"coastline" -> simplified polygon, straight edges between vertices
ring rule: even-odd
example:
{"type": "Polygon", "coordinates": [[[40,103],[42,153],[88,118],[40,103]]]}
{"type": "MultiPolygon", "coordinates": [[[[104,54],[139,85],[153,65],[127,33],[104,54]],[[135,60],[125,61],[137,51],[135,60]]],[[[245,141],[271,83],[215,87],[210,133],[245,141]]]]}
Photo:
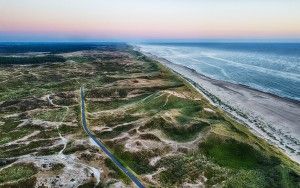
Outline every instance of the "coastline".
{"type": "Polygon", "coordinates": [[[258,136],[263,138],[272,144],[280,148],[293,160],[300,164],[300,128],[299,124],[300,120],[300,102],[295,100],[278,96],[251,88],[247,86],[214,79],[210,78],[199,73],[194,70],[184,66],[173,63],[163,58],[158,57],[149,53],[145,53],[137,49],[139,51],[145,55],[161,63],[185,79],[207,98],[212,104],[221,108],[233,118],[250,128],[251,131],[258,136]]]}

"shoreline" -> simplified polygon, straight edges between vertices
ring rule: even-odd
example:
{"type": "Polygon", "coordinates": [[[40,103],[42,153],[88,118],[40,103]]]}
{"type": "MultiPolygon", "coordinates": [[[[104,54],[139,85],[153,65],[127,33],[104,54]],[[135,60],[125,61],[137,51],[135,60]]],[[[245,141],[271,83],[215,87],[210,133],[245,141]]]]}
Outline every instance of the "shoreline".
{"type": "Polygon", "coordinates": [[[152,54],[143,52],[138,49],[143,54],[159,62],[181,76],[191,84],[196,89],[201,93],[214,105],[219,107],[229,114],[230,116],[246,126],[256,135],[266,140],[270,143],[280,148],[293,160],[300,164],[300,127],[298,122],[300,122],[300,102],[296,100],[279,96],[252,88],[241,84],[236,84],[220,80],[213,79],[199,73],[193,69],[181,65],[175,64],[165,59],[152,54]]]}
{"type": "MultiPolygon", "coordinates": [[[[270,92],[257,89],[250,86],[238,83],[235,83],[227,81],[220,80],[212,78],[209,77],[198,72],[194,69],[180,65],[177,66],[181,66],[187,69],[188,69],[193,72],[206,79],[208,79],[217,82],[222,82],[228,84],[236,85],[242,87],[246,89],[253,90],[255,92],[263,93],[267,95],[269,95],[280,100],[284,100],[292,103],[299,104],[300,106],[300,101],[298,100],[283,96],[280,96],[270,92]]],[[[177,64],[174,63],[165,59],[161,58],[156,56],[158,62],[159,61],[167,61],[172,64],[177,65],[177,64]]]]}

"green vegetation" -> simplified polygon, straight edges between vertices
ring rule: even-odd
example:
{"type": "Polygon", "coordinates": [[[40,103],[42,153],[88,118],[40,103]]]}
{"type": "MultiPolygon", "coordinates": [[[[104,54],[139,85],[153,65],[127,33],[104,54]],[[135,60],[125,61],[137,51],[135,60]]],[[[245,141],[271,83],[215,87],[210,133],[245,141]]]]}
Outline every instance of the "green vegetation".
{"type": "Polygon", "coordinates": [[[4,149],[0,151],[0,158],[4,158],[12,156],[16,157],[24,155],[38,151],[38,148],[41,147],[51,146],[53,143],[53,141],[47,140],[46,142],[46,140],[42,142],[40,141],[32,141],[28,144],[22,144],[16,145],[19,147],[14,147],[8,146],[4,149]]]}
{"type": "Polygon", "coordinates": [[[218,136],[210,136],[205,142],[200,145],[201,151],[205,153],[205,155],[210,157],[218,164],[226,167],[240,169],[238,168],[245,169],[251,169],[256,168],[260,166],[264,166],[275,165],[281,161],[274,159],[274,162],[270,161],[267,157],[257,150],[250,145],[245,143],[240,142],[233,139],[223,140],[225,139],[218,136]]]}
{"type": "Polygon", "coordinates": [[[96,135],[98,136],[102,139],[113,138],[124,132],[128,131],[134,127],[134,124],[128,124],[124,125],[121,125],[114,128],[112,129],[114,130],[108,131],[102,131],[96,135]]]}
{"type": "Polygon", "coordinates": [[[139,136],[141,139],[148,140],[161,141],[158,137],[153,134],[147,133],[143,133],[145,134],[142,134],[139,136]]]}
{"type": "MultiPolygon", "coordinates": [[[[73,52],[83,50],[90,50],[98,48],[104,50],[114,49],[112,45],[108,43],[106,45],[105,43],[100,45],[93,44],[79,43],[71,43],[73,44],[67,43],[25,43],[21,45],[20,44],[2,43],[0,46],[0,53],[11,53],[13,54],[18,53],[39,52],[47,52],[53,54],[58,53],[73,52]]],[[[124,44],[120,44],[121,48],[120,49],[124,48],[128,45],[124,44]]]]}
{"type": "Polygon", "coordinates": [[[131,181],[127,176],[127,175],[123,173],[124,172],[120,170],[110,159],[106,158],[105,161],[105,165],[113,172],[109,172],[112,174],[110,174],[113,178],[120,179],[126,184],[130,184],[131,182],[131,181]]]}
{"type": "Polygon", "coordinates": [[[15,130],[17,131],[6,133],[8,132],[1,132],[0,135],[0,144],[5,144],[11,142],[11,141],[19,139],[29,134],[31,131],[27,129],[23,129],[21,130],[15,130]]]}
{"type": "MultiPolygon", "coordinates": [[[[114,127],[124,123],[129,124],[133,124],[133,121],[135,121],[139,119],[141,117],[137,116],[135,116],[125,113],[127,114],[117,114],[113,115],[109,114],[107,115],[103,114],[102,116],[98,118],[92,119],[90,121],[91,124],[98,123],[104,123],[109,127],[114,127]]],[[[116,130],[118,130],[117,128],[116,130]]]]}
{"type": "Polygon", "coordinates": [[[180,125],[176,126],[173,125],[169,122],[162,118],[153,118],[151,121],[146,124],[145,123],[145,128],[155,129],[159,129],[171,139],[173,140],[180,141],[187,141],[195,139],[195,138],[199,133],[201,131],[205,128],[211,125],[205,122],[200,122],[196,124],[194,124],[183,126],[180,125]]]}
{"type": "Polygon", "coordinates": [[[97,111],[101,109],[102,110],[108,110],[113,109],[136,102],[140,100],[145,97],[145,95],[141,95],[141,96],[134,97],[126,100],[127,99],[117,99],[117,98],[113,100],[105,101],[94,101],[90,103],[91,104],[87,106],[88,111],[93,112],[97,111]]]}
{"type": "Polygon", "coordinates": [[[164,158],[156,165],[167,169],[161,173],[159,177],[160,181],[166,186],[179,185],[183,183],[186,179],[190,179],[192,181],[196,181],[199,177],[204,176],[208,178],[207,185],[210,186],[217,184],[223,181],[227,178],[230,171],[213,163],[210,162],[209,159],[200,153],[192,153],[185,155],[172,156],[164,158]]]}
{"type": "Polygon", "coordinates": [[[68,155],[79,151],[83,151],[87,149],[88,147],[85,145],[77,144],[79,145],[73,144],[75,143],[68,142],[66,149],[62,152],[66,155],[68,155]]]}
{"type": "MultiPolygon", "coordinates": [[[[29,126],[19,129],[17,129],[17,126],[23,122],[19,120],[21,119],[19,118],[14,117],[10,118],[0,119],[0,121],[4,122],[4,124],[2,125],[0,125],[0,146],[3,144],[9,143],[10,142],[24,137],[33,132],[34,130],[33,128],[29,126]]],[[[1,154],[1,150],[0,152],[1,154]]]]}
{"type": "Polygon", "coordinates": [[[47,121],[59,122],[63,120],[63,118],[66,114],[67,109],[65,108],[58,108],[60,109],[56,109],[44,111],[37,113],[34,117],[35,119],[39,119],[47,121]]]}
{"type": "Polygon", "coordinates": [[[16,181],[22,179],[26,179],[36,174],[37,173],[37,169],[35,168],[33,164],[15,164],[11,166],[4,169],[0,171],[0,184],[3,183],[7,182],[16,181]]]}
{"type": "Polygon", "coordinates": [[[79,131],[81,131],[80,129],[82,128],[78,126],[69,126],[65,124],[63,124],[59,126],[59,131],[63,136],[66,135],[73,134],[79,131]]]}
{"type": "Polygon", "coordinates": [[[109,147],[114,155],[126,166],[127,166],[136,173],[138,174],[142,174],[152,172],[155,168],[149,165],[148,159],[155,156],[156,155],[156,151],[148,151],[134,152],[134,153],[127,151],[125,151],[123,146],[115,143],[111,143],[107,142],[106,143],[109,147]]]}
{"type": "Polygon", "coordinates": [[[254,136],[245,128],[240,126],[234,125],[223,127],[224,125],[218,125],[213,127],[212,131],[206,139],[199,144],[199,149],[195,152],[191,152],[186,155],[171,157],[166,157],[159,162],[158,166],[166,168],[167,169],[160,174],[160,179],[164,184],[169,186],[174,184],[178,185],[182,184],[184,179],[188,179],[194,181],[203,175],[208,179],[206,184],[210,186],[218,184],[224,181],[223,186],[228,187],[298,187],[300,178],[299,173],[297,173],[298,169],[289,168],[289,163],[286,163],[286,159],[280,155],[277,155],[275,150],[269,145],[264,142],[258,141],[256,137],[253,141],[254,136]],[[257,148],[256,142],[260,142],[260,147],[257,148]]]}
{"type": "Polygon", "coordinates": [[[34,187],[36,184],[37,178],[35,176],[25,179],[18,180],[17,182],[5,183],[1,185],[0,184],[0,188],[8,188],[6,187],[13,188],[17,188],[30,187],[34,187]]]}
{"type": "Polygon", "coordinates": [[[61,151],[64,147],[64,145],[59,145],[59,146],[48,148],[39,149],[36,154],[36,156],[44,156],[58,154],[60,150],[61,151]]]}
{"type": "Polygon", "coordinates": [[[77,187],[80,188],[94,188],[95,187],[95,183],[91,181],[88,182],[83,184],[77,187]]]}
{"type": "Polygon", "coordinates": [[[60,56],[50,55],[45,55],[47,56],[43,56],[25,57],[6,57],[0,56],[0,65],[14,64],[39,64],[43,63],[60,62],[65,62],[65,60],[64,58],[60,56]]]}

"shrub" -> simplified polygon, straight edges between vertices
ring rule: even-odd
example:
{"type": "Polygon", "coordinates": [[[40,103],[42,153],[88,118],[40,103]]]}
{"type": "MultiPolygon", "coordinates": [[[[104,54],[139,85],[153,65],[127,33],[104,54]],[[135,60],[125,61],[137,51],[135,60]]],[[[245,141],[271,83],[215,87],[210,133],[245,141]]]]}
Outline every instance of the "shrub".
{"type": "Polygon", "coordinates": [[[11,166],[0,171],[0,184],[5,182],[14,181],[21,179],[25,179],[28,178],[37,173],[37,169],[35,168],[33,164],[18,163],[20,164],[15,164],[11,166]]]}
{"type": "Polygon", "coordinates": [[[121,98],[123,98],[127,97],[128,93],[129,92],[125,89],[118,89],[118,93],[121,98]]]}

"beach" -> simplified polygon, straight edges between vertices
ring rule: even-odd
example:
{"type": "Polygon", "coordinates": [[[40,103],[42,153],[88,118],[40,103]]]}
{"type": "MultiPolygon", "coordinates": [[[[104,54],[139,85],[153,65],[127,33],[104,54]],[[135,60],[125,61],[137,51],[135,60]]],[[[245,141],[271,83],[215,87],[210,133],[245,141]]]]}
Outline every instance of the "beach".
{"type": "Polygon", "coordinates": [[[234,118],[249,127],[252,132],[268,141],[268,142],[277,146],[283,150],[290,158],[299,163],[300,163],[300,128],[299,124],[300,120],[300,102],[295,100],[284,98],[254,89],[244,85],[236,84],[209,78],[191,69],[184,66],[175,64],[163,58],[158,57],[149,53],[143,53],[146,55],[158,61],[180,75],[188,81],[209,99],[214,105],[218,106],[230,114],[234,118]]]}

